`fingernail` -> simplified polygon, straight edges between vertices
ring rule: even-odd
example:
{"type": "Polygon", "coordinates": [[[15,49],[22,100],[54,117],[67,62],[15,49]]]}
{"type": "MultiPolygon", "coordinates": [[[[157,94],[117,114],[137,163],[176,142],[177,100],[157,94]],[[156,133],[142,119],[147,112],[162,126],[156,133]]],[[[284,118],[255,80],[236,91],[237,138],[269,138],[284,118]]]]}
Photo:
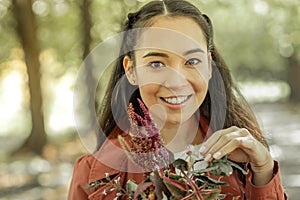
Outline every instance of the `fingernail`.
{"type": "Polygon", "coordinates": [[[206,149],[206,147],[205,146],[201,146],[199,150],[200,153],[203,153],[206,149]]]}
{"type": "Polygon", "coordinates": [[[216,152],[213,156],[213,158],[217,159],[221,156],[221,152],[216,152]]]}
{"type": "Polygon", "coordinates": [[[211,154],[207,154],[205,158],[204,157],[204,161],[209,161],[211,157],[211,154]]]}

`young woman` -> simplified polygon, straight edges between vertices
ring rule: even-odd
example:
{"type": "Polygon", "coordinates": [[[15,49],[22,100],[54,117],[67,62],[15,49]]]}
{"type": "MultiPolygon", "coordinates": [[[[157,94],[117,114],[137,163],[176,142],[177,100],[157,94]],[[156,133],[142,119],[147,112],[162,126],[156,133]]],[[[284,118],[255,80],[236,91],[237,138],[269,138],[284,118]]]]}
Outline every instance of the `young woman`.
{"type": "Polygon", "coordinates": [[[100,125],[107,138],[96,153],[80,157],[75,164],[73,177],[69,192],[68,199],[114,199],[117,191],[105,191],[105,187],[100,186],[95,190],[85,190],[84,186],[98,180],[104,179],[108,176],[113,180],[118,180],[124,188],[127,180],[131,179],[138,183],[142,182],[145,178],[145,172],[135,167],[128,157],[118,139],[120,137],[128,137],[129,124],[126,120],[128,103],[131,102],[135,110],[139,111],[138,98],[142,100],[151,114],[160,131],[160,135],[169,151],[178,156],[190,145],[201,147],[198,151],[204,156],[206,161],[214,159],[219,159],[226,155],[231,160],[238,163],[244,163],[250,172],[245,176],[237,172],[224,179],[230,186],[222,186],[222,193],[227,194],[226,199],[286,199],[281,183],[278,163],[273,160],[268,150],[268,145],[262,134],[253,114],[232,82],[228,68],[218,53],[213,40],[213,28],[209,17],[203,14],[194,6],[183,0],[167,0],[163,1],[153,1],[142,7],[139,11],[129,14],[124,26],[124,35],[120,51],[120,55],[116,63],[100,112],[100,125]]]}

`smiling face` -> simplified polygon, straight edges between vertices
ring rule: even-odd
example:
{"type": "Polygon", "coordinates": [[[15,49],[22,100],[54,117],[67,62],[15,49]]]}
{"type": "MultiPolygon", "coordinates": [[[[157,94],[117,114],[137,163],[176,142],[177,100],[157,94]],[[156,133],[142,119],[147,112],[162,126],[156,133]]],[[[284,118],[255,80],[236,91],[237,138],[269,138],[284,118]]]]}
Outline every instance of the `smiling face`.
{"type": "Polygon", "coordinates": [[[205,38],[199,25],[193,19],[186,17],[160,17],[154,23],[148,31],[144,31],[138,41],[134,55],[134,62],[127,56],[124,60],[124,66],[127,76],[131,83],[134,78],[134,84],[138,84],[141,97],[143,101],[150,111],[154,118],[159,120],[166,124],[180,124],[190,119],[199,108],[203,101],[207,93],[209,80],[211,75],[210,55],[207,51],[207,46],[205,38]],[[132,69],[134,64],[134,71],[132,69]]]}

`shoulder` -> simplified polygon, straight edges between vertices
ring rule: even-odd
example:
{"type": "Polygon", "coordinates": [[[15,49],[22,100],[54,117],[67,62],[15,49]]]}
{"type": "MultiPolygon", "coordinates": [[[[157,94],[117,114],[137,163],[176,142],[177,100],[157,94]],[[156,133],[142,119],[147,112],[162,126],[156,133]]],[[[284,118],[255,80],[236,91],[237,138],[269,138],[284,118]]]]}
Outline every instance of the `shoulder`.
{"type": "Polygon", "coordinates": [[[83,155],[76,159],[75,164],[75,166],[77,166],[90,165],[93,161],[94,158],[92,154],[87,154],[83,155]]]}
{"type": "MultiPolygon", "coordinates": [[[[99,150],[94,153],[88,154],[83,155],[76,159],[75,164],[74,162],[73,179],[74,179],[81,182],[89,183],[97,178],[100,179],[103,177],[98,175],[101,174],[107,171],[112,172],[112,171],[109,166],[111,158],[113,158],[117,155],[120,155],[120,146],[117,138],[119,134],[122,135],[120,129],[115,128],[111,133],[108,138],[107,137],[105,141],[99,150]]],[[[124,159],[122,155],[118,157],[119,161],[124,159]]]]}
{"type": "Polygon", "coordinates": [[[88,199],[88,196],[92,195],[93,191],[85,189],[85,186],[95,181],[100,180],[106,177],[106,173],[112,176],[119,174],[120,175],[123,173],[121,169],[125,169],[126,163],[127,158],[124,152],[121,148],[117,138],[119,134],[122,135],[121,131],[117,130],[112,131],[112,133],[106,140],[102,146],[96,153],[83,155],[76,159],[74,166],[72,178],[69,189],[68,195],[68,199],[88,199]]]}
{"type": "Polygon", "coordinates": [[[121,172],[139,172],[142,170],[132,162],[128,156],[128,152],[125,150],[123,148],[119,141],[118,136],[128,139],[128,135],[121,130],[117,128],[118,129],[114,129],[98,151],[92,154],[82,156],[77,159],[74,166],[74,172],[73,176],[75,179],[77,175],[79,178],[84,179],[85,182],[88,183],[105,178],[105,174],[115,175],[121,172]]]}
{"type": "Polygon", "coordinates": [[[92,164],[95,158],[94,157],[92,154],[88,154],[84,155],[76,159],[74,166],[74,171],[78,171],[78,170],[82,172],[88,172],[91,167],[92,164]]]}
{"type": "Polygon", "coordinates": [[[118,128],[115,128],[111,133],[106,139],[102,145],[100,149],[93,153],[83,155],[76,159],[74,166],[74,171],[78,171],[85,174],[89,172],[95,168],[99,168],[99,165],[101,165],[101,171],[106,168],[110,166],[111,160],[120,161],[125,159],[124,154],[125,156],[124,151],[120,144],[118,137],[119,136],[126,137],[126,135],[128,135],[118,128]]]}
{"type": "Polygon", "coordinates": [[[71,200],[79,198],[82,199],[87,199],[88,194],[89,196],[89,191],[88,191],[84,189],[85,187],[88,183],[90,171],[92,164],[93,160],[93,156],[91,155],[83,155],[76,160],[74,166],[72,178],[69,189],[68,194],[68,199],[71,200]]]}
{"type": "Polygon", "coordinates": [[[92,154],[82,156],[77,159],[75,163],[74,170],[77,170],[79,174],[86,174],[88,183],[105,178],[105,174],[109,173],[110,175],[116,174],[121,172],[119,171],[127,171],[128,158],[126,154],[119,141],[119,136],[126,137],[127,134],[119,128],[117,126],[106,139],[102,145],[99,150],[98,150],[92,154]]]}
{"type": "Polygon", "coordinates": [[[80,183],[82,184],[79,184],[83,186],[89,182],[89,176],[93,163],[95,159],[93,155],[89,154],[85,155],[84,155],[76,159],[74,166],[73,172],[73,176],[72,178],[74,182],[80,183]]]}

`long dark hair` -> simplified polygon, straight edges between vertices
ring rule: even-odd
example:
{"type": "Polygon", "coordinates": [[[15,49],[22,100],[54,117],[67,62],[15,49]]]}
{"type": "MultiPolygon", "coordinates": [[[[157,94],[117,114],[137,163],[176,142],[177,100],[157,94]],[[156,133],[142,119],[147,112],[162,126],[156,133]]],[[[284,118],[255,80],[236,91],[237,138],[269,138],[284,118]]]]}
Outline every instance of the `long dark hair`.
{"type": "Polygon", "coordinates": [[[134,55],[132,50],[135,44],[137,37],[131,30],[139,28],[150,27],[158,16],[185,16],[191,18],[201,27],[207,43],[207,48],[212,56],[212,67],[213,69],[212,76],[209,82],[209,90],[204,101],[200,107],[200,116],[205,118],[213,131],[234,126],[248,129],[252,135],[266,146],[268,146],[266,141],[262,134],[254,115],[249,106],[238,89],[233,83],[229,69],[218,52],[213,40],[213,29],[211,21],[207,15],[201,13],[198,8],[186,1],[182,0],[166,0],[162,1],[152,1],[144,6],[134,13],[129,13],[123,28],[124,34],[119,56],[117,60],[102,103],[100,108],[99,117],[99,122],[104,134],[108,136],[117,125],[120,126],[120,122],[127,116],[126,110],[129,101],[133,103],[134,108],[138,111],[138,105],[136,99],[141,97],[138,88],[131,85],[125,77],[125,72],[123,68],[123,58],[126,56],[133,57],[134,55]],[[116,105],[119,109],[114,109],[116,105]]]}

